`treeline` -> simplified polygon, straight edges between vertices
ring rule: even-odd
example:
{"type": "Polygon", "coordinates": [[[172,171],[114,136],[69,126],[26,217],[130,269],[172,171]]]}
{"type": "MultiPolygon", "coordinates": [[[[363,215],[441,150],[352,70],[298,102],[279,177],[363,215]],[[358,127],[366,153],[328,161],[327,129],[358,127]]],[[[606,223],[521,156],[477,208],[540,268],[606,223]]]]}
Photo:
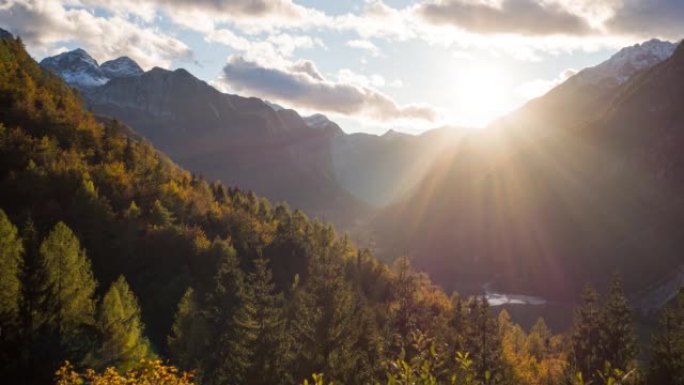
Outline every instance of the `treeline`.
{"type": "Polygon", "coordinates": [[[570,336],[553,335],[541,319],[530,331],[524,331],[503,313],[496,318],[484,299],[449,296],[411,268],[408,259],[400,258],[391,268],[377,261],[369,251],[357,249],[347,238],[336,234],[332,227],[243,191],[206,181],[179,168],[115,121],[102,124],[82,108],[78,96],[56,77],[44,72],[26,53],[20,40],[0,39],[0,209],[0,353],[0,378],[9,383],[46,384],[66,359],[74,366],[60,370],[60,383],[121,383],[128,369],[134,379],[161,372],[172,384],[188,382],[171,367],[151,363],[158,357],[194,374],[194,381],[203,384],[298,384],[316,372],[338,384],[407,383],[552,384],[581,381],[595,383],[613,378],[636,382],[662,376],[655,384],[683,381],[684,302],[664,317],[664,333],[654,341],[654,364],[639,369],[631,315],[618,280],[604,304],[588,290],[570,336]],[[79,376],[88,367],[103,372],[101,377],[91,372],[79,376]]]}

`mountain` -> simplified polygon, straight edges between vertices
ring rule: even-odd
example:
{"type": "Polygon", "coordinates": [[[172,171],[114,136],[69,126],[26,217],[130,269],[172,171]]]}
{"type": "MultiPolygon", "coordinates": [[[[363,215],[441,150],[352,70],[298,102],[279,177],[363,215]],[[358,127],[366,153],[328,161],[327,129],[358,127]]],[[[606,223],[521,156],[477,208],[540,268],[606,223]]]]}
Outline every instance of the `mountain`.
{"type": "MultiPolygon", "coordinates": [[[[144,73],[130,58],[121,58],[99,65],[93,60],[89,60],[89,69],[111,80],[99,86],[79,87],[88,107],[101,116],[118,119],[160,148],[176,162],[194,172],[210,178],[219,179],[256,192],[276,201],[284,201],[312,215],[330,220],[343,228],[351,229],[372,213],[371,206],[385,206],[409,192],[423,175],[429,164],[439,153],[440,144],[430,146],[425,143],[436,136],[428,135],[422,138],[402,135],[346,135],[337,124],[321,114],[302,117],[295,111],[260,99],[222,93],[182,69],[171,71],[156,67],[144,73]]],[[[84,57],[82,49],[47,59],[40,64],[69,81],[76,78],[71,74],[83,72],[81,60],[65,61],[62,57],[84,57]]]]}
{"type": "Polygon", "coordinates": [[[134,61],[128,57],[124,56],[113,60],[107,61],[101,64],[100,68],[103,74],[110,79],[119,78],[138,76],[143,74],[144,72],[140,66],[134,61]]]}
{"type": "Polygon", "coordinates": [[[13,39],[14,37],[11,33],[1,28],[0,29],[0,39],[13,39]]]}
{"type": "MultiPolygon", "coordinates": [[[[521,292],[561,300],[572,300],[586,281],[602,286],[613,271],[621,271],[629,291],[634,292],[666,276],[684,261],[677,245],[684,234],[684,159],[678,149],[684,142],[684,115],[681,109],[684,99],[684,50],[680,47],[665,61],[658,63],[629,52],[654,45],[653,41],[624,51],[610,59],[614,63],[625,57],[636,58],[638,63],[648,63],[643,71],[631,73],[624,82],[612,81],[609,91],[604,82],[591,84],[580,81],[585,75],[573,77],[555,89],[486,129],[468,136],[438,161],[419,184],[420,188],[402,203],[390,207],[377,217],[372,227],[378,234],[379,244],[394,246],[380,251],[391,254],[403,251],[411,255],[417,265],[448,290],[479,292],[483,283],[509,293],[521,292]]],[[[631,72],[616,73],[614,80],[631,72]]],[[[594,68],[619,68],[611,64],[594,68]]]]}
{"type": "Polygon", "coordinates": [[[623,48],[606,61],[596,66],[585,69],[576,74],[577,81],[597,85],[603,82],[608,82],[614,85],[619,85],[624,83],[637,73],[651,68],[669,58],[677,48],[677,44],[656,39],[653,39],[646,42],[623,48]]]}
{"type": "Polygon", "coordinates": [[[81,49],[77,49],[72,51],[62,53],[52,57],[46,58],[40,62],[40,66],[57,74],[68,83],[75,86],[88,88],[102,85],[108,82],[109,78],[102,71],[96,60],[91,57],[87,52],[81,49]]]}
{"type": "Polygon", "coordinates": [[[668,58],[672,53],[677,45],[670,42],[655,39],[629,47],[625,47],[605,61],[596,66],[584,69],[550,91],[542,97],[531,101],[517,111],[502,119],[502,121],[529,128],[534,127],[541,130],[552,128],[567,128],[582,125],[599,117],[607,107],[607,103],[617,88],[639,72],[649,69],[668,58]]]}

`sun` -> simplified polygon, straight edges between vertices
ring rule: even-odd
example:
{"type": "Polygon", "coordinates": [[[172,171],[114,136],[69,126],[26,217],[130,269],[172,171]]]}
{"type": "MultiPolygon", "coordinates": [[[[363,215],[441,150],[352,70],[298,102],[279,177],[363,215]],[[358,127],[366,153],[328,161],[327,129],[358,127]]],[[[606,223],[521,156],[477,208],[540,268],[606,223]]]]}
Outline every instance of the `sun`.
{"type": "Polygon", "coordinates": [[[511,110],[512,104],[510,93],[510,81],[505,70],[496,66],[484,63],[469,63],[469,65],[459,68],[456,72],[452,82],[453,92],[453,101],[455,118],[462,123],[470,127],[479,128],[484,127],[493,120],[511,110]]]}

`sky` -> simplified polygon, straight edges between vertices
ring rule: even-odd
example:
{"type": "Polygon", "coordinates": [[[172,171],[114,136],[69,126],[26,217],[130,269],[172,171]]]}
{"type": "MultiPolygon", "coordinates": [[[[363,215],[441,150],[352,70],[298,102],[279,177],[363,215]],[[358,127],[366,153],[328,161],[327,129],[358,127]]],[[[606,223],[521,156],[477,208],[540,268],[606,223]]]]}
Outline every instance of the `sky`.
{"type": "Polygon", "coordinates": [[[390,129],[416,134],[440,126],[480,127],[539,96],[581,69],[603,62],[621,48],[655,38],[679,42],[684,34],[684,0],[673,0],[0,0],[0,27],[22,37],[30,53],[38,60],[80,46],[100,62],[127,55],[147,70],[155,66],[171,69],[184,68],[222,91],[261,98],[298,111],[303,115],[323,113],[347,131],[380,134],[390,129]]]}

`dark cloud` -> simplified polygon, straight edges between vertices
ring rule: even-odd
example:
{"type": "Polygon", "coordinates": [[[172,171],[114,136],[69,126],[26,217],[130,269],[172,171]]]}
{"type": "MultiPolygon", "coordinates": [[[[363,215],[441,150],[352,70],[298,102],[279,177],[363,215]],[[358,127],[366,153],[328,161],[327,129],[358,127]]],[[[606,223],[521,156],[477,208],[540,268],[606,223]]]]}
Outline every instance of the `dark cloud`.
{"type": "Polygon", "coordinates": [[[304,8],[295,4],[290,0],[150,0],[156,3],[215,12],[236,15],[261,17],[262,16],[276,15],[290,17],[299,17],[304,8]]]}
{"type": "Polygon", "coordinates": [[[616,9],[616,13],[606,24],[611,32],[626,33],[643,36],[648,34],[648,37],[658,36],[677,39],[681,39],[684,34],[684,0],[623,0],[622,5],[616,9]]]}
{"type": "Polygon", "coordinates": [[[389,121],[401,119],[416,119],[428,121],[434,121],[437,115],[435,111],[429,107],[413,105],[399,106],[389,97],[375,90],[348,84],[334,83],[323,80],[315,66],[311,62],[285,70],[265,67],[240,57],[232,56],[223,70],[228,84],[235,89],[248,92],[269,99],[284,100],[293,105],[325,112],[333,112],[348,115],[361,115],[382,121],[389,121]]]}
{"type": "Polygon", "coordinates": [[[419,7],[418,11],[426,21],[435,24],[456,26],[477,33],[511,33],[529,35],[565,34],[576,35],[588,33],[591,29],[586,20],[579,16],[571,13],[557,4],[543,4],[538,0],[503,0],[501,7],[465,0],[438,0],[431,2],[427,2],[419,7]]]}

